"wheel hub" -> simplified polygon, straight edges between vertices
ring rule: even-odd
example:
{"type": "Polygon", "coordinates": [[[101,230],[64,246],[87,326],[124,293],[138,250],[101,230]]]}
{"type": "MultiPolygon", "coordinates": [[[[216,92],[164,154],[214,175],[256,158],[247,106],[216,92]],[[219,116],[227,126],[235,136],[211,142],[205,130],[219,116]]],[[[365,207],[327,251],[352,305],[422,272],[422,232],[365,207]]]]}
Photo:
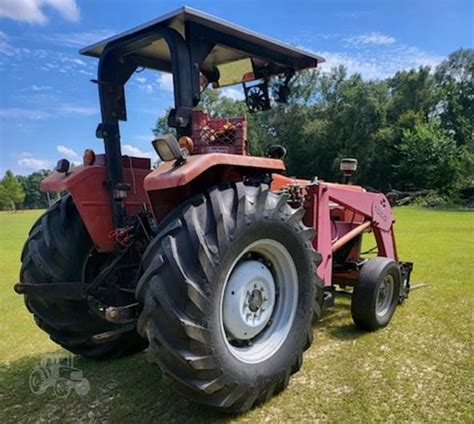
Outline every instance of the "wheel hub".
{"type": "Polygon", "coordinates": [[[224,326],[230,337],[235,340],[250,340],[259,334],[265,327],[268,323],[272,314],[275,303],[275,282],[273,276],[268,267],[258,260],[244,260],[236,265],[231,275],[224,293],[223,306],[223,314],[224,326]]]}
{"type": "Polygon", "coordinates": [[[229,269],[224,285],[221,298],[220,315],[220,326],[225,343],[230,353],[239,361],[250,364],[258,364],[273,356],[285,342],[292,327],[297,310],[299,287],[297,270],[294,260],[284,245],[276,240],[266,238],[255,241],[242,250],[229,269]]]}
{"type": "Polygon", "coordinates": [[[378,316],[382,317],[387,313],[390,308],[392,300],[394,289],[394,281],[392,275],[386,275],[380,284],[376,297],[376,312],[378,316]]]}
{"type": "Polygon", "coordinates": [[[254,289],[250,295],[249,298],[248,302],[248,306],[251,312],[256,312],[261,307],[263,302],[264,297],[263,299],[262,291],[255,289],[254,289]]]}

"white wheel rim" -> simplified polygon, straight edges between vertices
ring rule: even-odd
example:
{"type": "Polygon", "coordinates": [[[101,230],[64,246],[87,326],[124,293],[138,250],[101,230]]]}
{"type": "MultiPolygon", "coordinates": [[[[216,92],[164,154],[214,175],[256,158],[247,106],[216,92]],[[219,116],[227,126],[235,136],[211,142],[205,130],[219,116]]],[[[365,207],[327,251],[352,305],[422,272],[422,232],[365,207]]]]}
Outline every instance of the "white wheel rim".
{"type": "Polygon", "coordinates": [[[261,239],[249,245],[233,263],[227,275],[221,297],[220,316],[220,324],[224,339],[227,347],[234,357],[245,363],[260,363],[274,355],[286,340],[293,323],[297,308],[298,292],[298,282],[296,266],[287,249],[280,243],[271,239],[261,239]]]}
{"type": "Polygon", "coordinates": [[[376,298],[376,313],[379,318],[381,318],[385,316],[391,308],[394,290],[394,280],[393,275],[387,274],[382,281],[377,291],[376,298]]]}

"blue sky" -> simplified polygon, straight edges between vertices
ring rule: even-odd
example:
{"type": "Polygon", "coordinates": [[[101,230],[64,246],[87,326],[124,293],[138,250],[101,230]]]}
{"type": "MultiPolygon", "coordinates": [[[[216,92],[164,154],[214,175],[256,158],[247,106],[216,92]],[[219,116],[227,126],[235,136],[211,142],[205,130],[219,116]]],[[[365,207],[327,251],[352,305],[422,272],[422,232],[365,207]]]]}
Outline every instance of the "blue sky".
{"type": "MultiPolygon", "coordinates": [[[[350,72],[359,72],[367,79],[385,78],[399,70],[424,65],[434,66],[459,47],[473,47],[473,0],[363,0],[223,1],[205,1],[111,0],[0,0],[0,177],[8,168],[19,174],[27,174],[39,169],[53,167],[57,159],[63,157],[78,162],[84,149],[89,147],[98,152],[104,151],[101,141],[95,138],[95,128],[100,121],[97,87],[89,81],[95,77],[97,60],[78,55],[79,48],[152,19],[186,4],[256,31],[321,54],[327,59],[323,69],[345,63],[350,72]]],[[[172,102],[170,76],[145,70],[133,76],[126,89],[128,121],[121,125],[123,153],[147,156],[152,155],[150,143],[154,122],[172,102]]],[[[239,90],[229,89],[224,93],[233,98],[241,95],[239,90]]]]}

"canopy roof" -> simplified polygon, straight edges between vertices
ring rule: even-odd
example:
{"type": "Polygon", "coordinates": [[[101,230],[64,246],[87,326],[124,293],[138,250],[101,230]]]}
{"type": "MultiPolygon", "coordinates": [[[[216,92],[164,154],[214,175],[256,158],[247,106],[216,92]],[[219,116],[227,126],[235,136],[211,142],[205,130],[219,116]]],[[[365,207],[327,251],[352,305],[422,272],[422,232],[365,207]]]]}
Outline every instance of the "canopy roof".
{"type": "MultiPolygon", "coordinates": [[[[173,28],[182,35],[185,40],[188,35],[188,22],[200,28],[201,34],[205,34],[206,40],[216,43],[200,67],[204,71],[211,71],[219,65],[250,57],[258,68],[272,65],[277,68],[290,67],[297,70],[316,67],[320,63],[324,62],[324,58],[251,31],[189,7],[185,6],[142,25],[79,50],[81,54],[94,57],[99,57],[108,43],[127,39],[132,35],[157,27],[166,27],[173,28]]],[[[170,52],[166,41],[162,38],[158,38],[149,44],[134,51],[133,54],[140,65],[166,72],[171,71],[171,63],[170,52]]]]}

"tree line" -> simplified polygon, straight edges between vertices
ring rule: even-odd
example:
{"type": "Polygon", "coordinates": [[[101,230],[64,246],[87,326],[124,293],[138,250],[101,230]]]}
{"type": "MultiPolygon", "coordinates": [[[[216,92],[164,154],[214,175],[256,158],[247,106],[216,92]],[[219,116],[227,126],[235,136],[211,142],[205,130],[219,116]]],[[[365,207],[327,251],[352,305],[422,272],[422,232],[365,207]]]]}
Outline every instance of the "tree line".
{"type": "MultiPolygon", "coordinates": [[[[281,144],[289,150],[286,160],[288,174],[311,179],[315,177],[329,181],[340,179],[339,162],[342,157],[353,157],[359,160],[359,169],[356,176],[358,183],[386,192],[393,189],[404,190],[431,189],[448,196],[455,196],[463,189],[474,185],[473,173],[474,153],[473,131],[474,115],[474,49],[461,49],[454,52],[434,69],[427,67],[398,72],[393,77],[376,81],[365,81],[360,74],[349,75],[343,65],[328,72],[309,71],[299,74],[292,82],[290,96],[286,105],[276,105],[270,110],[256,114],[248,114],[248,125],[251,154],[262,155],[269,144],[281,144]]],[[[220,117],[241,115],[247,111],[243,101],[232,100],[216,90],[205,90],[200,106],[209,110],[213,116],[220,117]]],[[[166,114],[157,121],[155,133],[167,132],[166,114]]]]}
{"type": "Polygon", "coordinates": [[[26,176],[20,175],[15,176],[11,170],[7,170],[3,178],[0,182],[0,210],[33,209],[42,209],[47,208],[49,203],[48,194],[40,191],[39,187],[41,180],[50,174],[51,170],[44,170],[38,171],[26,176]]]}
{"type": "MultiPolygon", "coordinates": [[[[288,174],[310,179],[314,177],[330,181],[340,179],[339,162],[344,157],[358,158],[359,166],[356,177],[358,183],[380,191],[429,189],[453,199],[474,186],[474,49],[458,49],[434,69],[426,67],[399,72],[385,80],[365,81],[360,74],[349,75],[343,65],[324,74],[318,70],[303,72],[293,79],[287,105],[278,104],[268,111],[248,115],[248,133],[250,152],[255,155],[263,155],[267,146],[279,143],[288,149],[286,160],[288,174]]],[[[27,176],[15,176],[8,170],[0,185],[0,210],[14,207],[41,208],[48,206],[47,196],[39,191],[39,183],[49,171],[40,171],[27,176]]],[[[205,90],[200,105],[216,117],[238,116],[247,112],[244,102],[227,97],[217,90],[205,90]]],[[[155,133],[168,132],[166,114],[157,120],[155,133]]]]}

